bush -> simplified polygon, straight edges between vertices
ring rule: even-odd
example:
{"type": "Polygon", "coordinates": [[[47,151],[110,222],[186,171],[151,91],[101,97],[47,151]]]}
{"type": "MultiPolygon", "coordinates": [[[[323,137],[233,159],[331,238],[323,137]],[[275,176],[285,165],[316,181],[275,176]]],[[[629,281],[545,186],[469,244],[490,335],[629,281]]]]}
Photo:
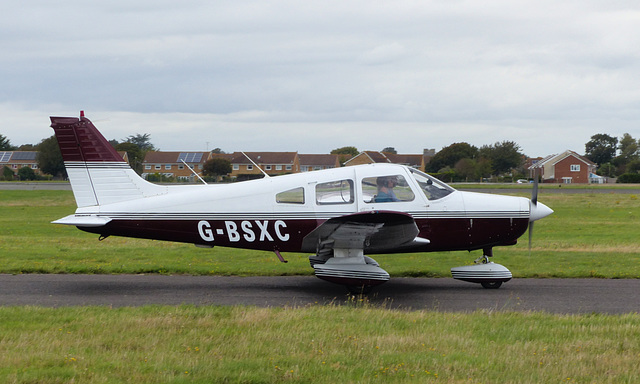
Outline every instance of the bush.
{"type": "Polygon", "coordinates": [[[617,183],[640,183],[640,174],[636,173],[626,173],[621,175],[617,178],[616,184],[617,183]]]}

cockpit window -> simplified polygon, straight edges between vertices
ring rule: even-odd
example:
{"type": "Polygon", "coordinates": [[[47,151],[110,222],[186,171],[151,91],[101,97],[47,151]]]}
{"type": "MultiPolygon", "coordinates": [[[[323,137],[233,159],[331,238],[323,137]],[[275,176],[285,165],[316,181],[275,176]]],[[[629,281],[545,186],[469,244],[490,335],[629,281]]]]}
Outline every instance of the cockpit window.
{"type": "Polygon", "coordinates": [[[414,200],[415,196],[408,184],[405,178],[401,175],[386,175],[384,176],[363,178],[362,182],[363,198],[366,203],[376,203],[395,202],[410,201],[414,200]]]}
{"type": "Polygon", "coordinates": [[[300,204],[305,204],[304,195],[304,188],[299,187],[293,189],[278,193],[276,196],[276,203],[300,204]]]}
{"type": "Polygon", "coordinates": [[[415,179],[419,185],[421,189],[425,195],[429,200],[436,200],[444,197],[450,194],[455,191],[455,190],[446,184],[435,178],[419,171],[414,169],[411,169],[412,174],[415,179]]]}

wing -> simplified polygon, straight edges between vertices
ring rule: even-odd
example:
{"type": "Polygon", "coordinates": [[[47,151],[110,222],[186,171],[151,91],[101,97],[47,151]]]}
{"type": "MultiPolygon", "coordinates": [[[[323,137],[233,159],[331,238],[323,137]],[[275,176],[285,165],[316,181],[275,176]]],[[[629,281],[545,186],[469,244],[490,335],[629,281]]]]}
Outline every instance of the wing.
{"type": "Polygon", "coordinates": [[[315,250],[319,255],[324,250],[337,248],[342,249],[362,249],[365,253],[391,253],[398,250],[428,243],[428,240],[417,237],[419,231],[412,216],[405,213],[390,211],[371,211],[342,216],[330,219],[319,226],[305,237],[303,241],[303,250],[315,250]]]}

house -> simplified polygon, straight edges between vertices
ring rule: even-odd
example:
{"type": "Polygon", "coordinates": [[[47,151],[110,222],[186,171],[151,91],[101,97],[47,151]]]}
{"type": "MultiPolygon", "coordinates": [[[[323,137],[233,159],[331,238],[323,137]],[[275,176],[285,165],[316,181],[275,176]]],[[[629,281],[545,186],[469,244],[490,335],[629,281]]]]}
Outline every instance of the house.
{"type": "Polygon", "coordinates": [[[27,167],[32,169],[35,173],[39,175],[43,175],[39,168],[37,160],[37,151],[0,151],[0,168],[4,168],[6,166],[13,171],[14,175],[17,175],[20,168],[27,167]]]}
{"type": "Polygon", "coordinates": [[[435,149],[425,149],[422,155],[418,154],[396,154],[384,152],[372,151],[364,151],[345,162],[344,166],[349,166],[365,164],[380,163],[390,163],[406,165],[407,166],[418,169],[424,169],[426,165],[435,154],[435,149]]]}
{"type": "Polygon", "coordinates": [[[275,175],[300,172],[300,160],[297,152],[234,152],[231,157],[232,173],[229,175],[233,178],[246,178],[257,177],[265,172],[270,175],[275,175]]]}
{"type": "Polygon", "coordinates": [[[196,177],[189,168],[190,166],[196,173],[201,174],[203,169],[204,164],[210,157],[210,152],[172,152],[152,151],[147,153],[142,163],[143,167],[142,177],[146,178],[150,175],[158,173],[167,177],[174,177],[178,180],[195,181],[196,177]],[[185,166],[186,163],[189,167],[185,166]]]}
{"type": "Polygon", "coordinates": [[[566,184],[577,183],[598,183],[603,181],[595,176],[595,172],[597,165],[585,157],[570,150],[568,150],[560,154],[551,155],[536,161],[529,167],[530,177],[533,178],[537,175],[541,177],[543,183],[562,183],[566,184]]]}
{"type": "Polygon", "coordinates": [[[309,171],[336,168],[340,167],[339,155],[333,154],[299,154],[300,172],[304,172],[309,171]]]}

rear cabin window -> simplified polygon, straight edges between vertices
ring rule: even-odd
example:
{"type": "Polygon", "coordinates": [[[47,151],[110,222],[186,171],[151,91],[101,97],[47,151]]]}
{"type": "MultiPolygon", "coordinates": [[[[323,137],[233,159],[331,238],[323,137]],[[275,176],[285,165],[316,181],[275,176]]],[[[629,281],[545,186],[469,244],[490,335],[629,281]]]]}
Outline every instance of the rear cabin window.
{"type": "Polygon", "coordinates": [[[281,192],[276,195],[276,203],[295,204],[305,204],[304,193],[304,187],[299,187],[292,189],[282,192],[281,192]]]}
{"type": "Polygon", "coordinates": [[[350,204],[354,202],[354,184],[352,180],[340,180],[331,182],[316,184],[316,202],[321,205],[330,204],[350,204]]]}
{"type": "Polygon", "coordinates": [[[406,202],[407,201],[413,201],[415,196],[403,175],[388,175],[384,176],[363,178],[362,182],[363,198],[366,203],[406,202]]]}

